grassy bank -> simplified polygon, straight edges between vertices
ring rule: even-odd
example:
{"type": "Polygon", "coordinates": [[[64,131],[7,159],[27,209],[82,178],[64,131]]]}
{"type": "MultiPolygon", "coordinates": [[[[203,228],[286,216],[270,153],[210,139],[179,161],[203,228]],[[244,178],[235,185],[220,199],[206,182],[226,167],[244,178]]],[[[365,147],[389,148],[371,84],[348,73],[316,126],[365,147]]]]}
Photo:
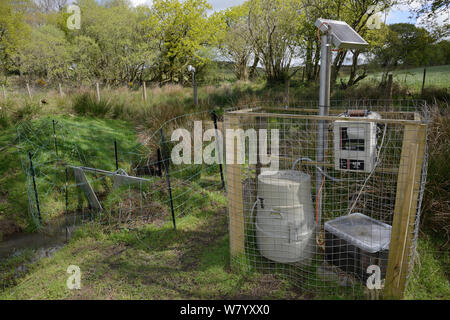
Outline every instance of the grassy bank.
{"type": "MultiPolygon", "coordinates": [[[[393,77],[393,81],[399,85],[409,89],[412,92],[419,93],[422,87],[424,68],[413,68],[409,69],[401,69],[392,71],[393,77]]],[[[442,66],[434,66],[426,68],[426,72],[425,87],[446,88],[448,89],[450,81],[450,65],[444,65],[442,66]]],[[[373,72],[360,82],[364,84],[375,83],[380,83],[382,76],[382,72],[373,72]]],[[[342,78],[347,79],[344,75],[342,78]]]]}
{"type": "MultiPolygon", "coordinates": [[[[204,205],[196,208],[188,215],[178,220],[178,230],[174,231],[170,221],[162,225],[148,224],[131,231],[124,226],[115,230],[100,228],[95,224],[87,225],[78,231],[70,243],[50,258],[43,259],[29,267],[31,272],[16,281],[15,285],[0,292],[0,299],[238,299],[245,298],[268,299],[284,299],[301,298],[300,294],[294,290],[285,282],[267,275],[257,274],[239,274],[231,271],[229,265],[227,222],[224,196],[218,192],[209,192],[204,205]],[[68,290],[66,286],[67,275],[66,268],[72,264],[80,267],[82,273],[81,290],[68,290]]],[[[0,274],[5,274],[6,266],[0,267],[0,274]]]]}
{"type": "MultiPolygon", "coordinates": [[[[210,192],[204,205],[194,209],[189,215],[178,220],[178,230],[174,231],[171,223],[142,225],[134,229],[123,226],[119,229],[101,228],[95,223],[86,225],[78,231],[70,243],[50,257],[42,259],[32,264],[26,264],[28,272],[12,280],[14,274],[13,270],[24,263],[30,256],[29,251],[0,264],[0,277],[3,283],[9,280],[9,287],[0,290],[0,299],[340,299],[353,297],[342,294],[323,295],[304,292],[294,287],[288,282],[270,274],[263,274],[254,270],[250,273],[241,273],[233,271],[230,265],[227,221],[224,196],[217,192],[210,192]],[[67,290],[66,282],[69,276],[66,271],[69,265],[78,265],[81,270],[81,290],[67,290]]],[[[450,299],[448,276],[449,261],[437,255],[433,242],[426,239],[419,239],[418,259],[407,288],[406,299],[450,299]]]]}
{"type": "MultiPolygon", "coordinates": [[[[194,181],[185,189],[175,189],[174,193],[192,196],[189,214],[177,218],[177,231],[172,230],[166,193],[161,193],[158,199],[162,215],[158,221],[143,221],[136,224],[106,225],[100,221],[91,222],[79,229],[71,242],[52,256],[31,263],[33,254],[28,251],[0,263],[0,299],[7,299],[271,299],[292,299],[349,298],[343,295],[324,296],[301,292],[286,281],[256,271],[249,274],[234,272],[230,267],[225,195],[218,190],[206,188],[207,181],[194,181]],[[68,265],[79,265],[82,273],[82,290],[68,290],[66,286],[68,265]],[[25,266],[26,272],[16,272],[25,266]]],[[[78,149],[90,153],[91,165],[114,171],[113,139],[119,140],[121,152],[131,154],[167,120],[192,112],[230,106],[252,104],[261,101],[281,102],[284,98],[284,85],[268,86],[263,82],[240,82],[201,87],[199,93],[201,109],[196,111],[192,103],[192,89],[173,85],[149,88],[147,102],[142,101],[142,92],[137,89],[120,88],[101,90],[102,100],[98,102],[92,92],[74,90],[61,98],[56,90],[36,93],[31,101],[23,95],[10,95],[7,101],[1,101],[0,124],[2,132],[0,138],[0,234],[7,235],[21,230],[32,231],[25,189],[25,176],[21,164],[29,146],[36,145],[41,138],[51,136],[51,120],[56,120],[58,130],[68,130],[58,152],[66,156],[66,162],[82,165],[81,157],[71,151],[78,149]],[[17,131],[32,123],[33,128],[42,128],[30,136],[30,143],[20,148],[17,131]]],[[[448,109],[444,103],[433,111],[433,121],[430,130],[428,181],[422,218],[425,233],[419,238],[418,257],[406,294],[406,299],[450,299],[448,241],[449,210],[447,185],[450,180],[448,166],[448,109]]],[[[62,190],[49,191],[51,181],[38,181],[49,218],[62,213],[64,200],[62,190]]],[[[368,83],[343,91],[335,91],[333,97],[372,98],[385,97],[383,91],[368,83]]],[[[293,83],[290,94],[292,104],[304,99],[317,99],[317,87],[293,83]]],[[[55,151],[51,145],[43,152],[36,153],[36,162],[44,163],[55,158],[55,151]]],[[[393,96],[410,99],[404,86],[397,85],[393,96]]],[[[121,167],[127,167],[131,160],[122,158],[121,167]]],[[[114,197],[104,203],[114,205],[114,197]]]]}
{"type": "Polygon", "coordinates": [[[118,140],[118,146],[123,157],[137,150],[139,146],[133,126],[125,121],[112,119],[102,119],[85,116],[55,116],[41,115],[32,120],[23,120],[19,126],[12,126],[4,130],[0,138],[3,155],[0,159],[0,238],[5,237],[20,230],[32,231],[35,225],[28,209],[27,183],[25,171],[29,171],[28,151],[32,154],[33,162],[37,172],[36,183],[39,196],[44,225],[53,217],[58,217],[64,213],[64,191],[61,187],[64,183],[64,168],[62,164],[91,166],[108,170],[114,170],[115,166],[114,157],[114,140],[118,140]],[[53,130],[52,121],[55,121],[56,139],[58,154],[52,142],[53,130]]]}

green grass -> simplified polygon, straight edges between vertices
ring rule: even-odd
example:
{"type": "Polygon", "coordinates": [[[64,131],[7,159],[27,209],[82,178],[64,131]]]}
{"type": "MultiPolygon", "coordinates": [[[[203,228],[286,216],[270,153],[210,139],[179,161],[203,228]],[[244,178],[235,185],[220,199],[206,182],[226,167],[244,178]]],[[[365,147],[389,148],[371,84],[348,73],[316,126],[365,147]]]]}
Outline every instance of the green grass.
{"type": "Polygon", "coordinates": [[[64,212],[64,191],[61,187],[65,184],[64,168],[61,164],[89,166],[105,170],[115,171],[114,140],[117,140],[120,166],[125,169],[141,152],[133,126],[121,120],[66,116],[44,116],[34,120],[23,121],[18,128],[12,126],[6,129],[0,137],[0,145],[2,149],[2,156],[0,160],[0,217],[11,219],[23,228],[32,228],[34,224],[28,213],[28,204],[26,178],[24,170],[29,170],[28,152],[32,153],[36,176],[36,183],[40,199],[41,211],[44,222],[64,212]],[[58,156],[54,146],[53,137],[52,120],[56,121],[58,156]]]}
{"type": "MultiPolygon", "coordinates": [[[[409,88],[416,92],[420,92],[423,80],[423,72],[424,68],[412,68],[410,69],[402,69],[393,71],[393,80],[397,83],[409,88]]],[[[431,86],[441,88],[449,88],[450,84],[450,65],[445,65],[443,66],[439,66],[427,67],[425,87],[431,86]]],[[[381,80],[382,72],[378,72],[374,73],[370,73],[368,77],[361,81],[362,84],[379,83],[381,80]]],[[[349,77],[344,75],[343,74],[342,79],[346,79],[349,77]]]]}
{"type": "Polygon", "coordinates": [[[412,299],[435,300],[439,299],[446,300],[450,300],[450,260],[449,251],[444,249],[438,250],[436,244],[427,236],[418,240],[418,252],[415,265],[409,280],[405,295],[405,299],[412,299]]]}
{"type": "MultiPolygon", "coordinates": [[[[302,292],[282,277],[262,273],[252,267],[237,273],[230,263],[225,197],[218,189],[217,167],[212,181],[207,180],[200,168],[193,166],[173,173],[175,206],[183,208],[183,214],[178,214],[176,231],[172,229],[167,192],[156,192],[151,200],[160,205],[162,221],[139,225],[101,226],[97,220],[80,228],[71,242],[53,256],[30,264],[30,252],[26,251],[17,257],[3,261],[0,265],[0,299],[271,299],[336,299],[355,298],[351,294],[322,292],[316,295],[302,292]],[[82,289],[73,291],[66,289],[67,267],[72,264],[80,266],[82,273],[82,289]],[[15,270],[25,264],[29,271],[15,278],[15,270]],[[180,182],[191,176],[197,177],[190,184],[181,186],[180,182]]],[[[136,126],[144,127],[152,132],[164,121],[192,110],[191,89],[177,86],[150,89],[148,103],[142,103],[140,91],[110,90],[100,105],[93,100],[83,102],[83,96],[75,96],[75,106],[56,98],[47,107],[32,102],[23,104],[8,102],[9,111],[0,113],[2,132],[0,136],[0,219],[11,219],[24,228],[30,225],[27,204],[27,196],[24,190],[25,176],[21,167],[21,160],[28,151],[38,151],[34,157],[37,167],[39,192],[45,219],[62,214],[64,197],[61,189],[53,188],[57,183],[63,183],[63,173],[53,175],[56,156],[51,137],[51,119],[57,120],[59,152],[67,163],[115,170],[113,139],[119,141],[120,166],[127,169],[142,151],[136,139],[136,126]],[[28,140],[17,149],[17,121],[26,129],[28,140]],[[81,102],[76,106],[78,97],[81,102]]],[[[419,240],[419,262],[415,265],[406,294],[406,299],[449,299],[448,253],[437,255],[435,243],[426,238],[419,240]]],[[[200,100],[205,109],[217,106],[252,103],[259,100],[283,100],[283,86],[268,87],[262,83],[246,83],[200,88],[200,100]]],[[[317,88],[299,86],[290,92],[295,99],[317,96],[317,88]]],[[[107,210],[112,211],[122,199],[120,189],[108,195],[104,203],[107,210]]],[[[406,76],[412,88],[421,78],[421,69],[397,74],[396,79],[406,76]]],[[[449,66],[427,70],[431,83],[435,73],[444,80],[449,66]]],[[[99,191],[108,186],[97,184],[99,191]]],[[[165,182],[155,177],[155,184],[165,182]]],[[[366,94],[362,85],[359,94],[366,94]]]]}
{"type": "Polygon", "coordinates": [[[231,271],[229,265],[229,250],[226,216],[223,204],[225,200],[222,194],[217,192],[209,192],[208,197],[208,205],[194,209],[189,215],[179,219],[177,230],[173,230],[171,222],[167,221],[163,226],[147,225],[132,231],[126,229],[107,231],[94,224],[87,225],[80,229],[70,243],[50,258],[43,259],[36,263],[29,274],[17,280],[17,284],[0,292],[0,299],[228,299],[249,297],[260,299],[287,299],[301,297],[286,283],[258,273],[251,274],[239,274],[231,271]],[[71,264],[78,265],[81,270],[81,290],[72,291],[66,288],[67,268],[71,264]]]}
{"type": "MultiPolygon", "coordinates": [[[[77,230],[70,242],[52,257],[42,259],[32,264],[26,264],[30,259],[30,254],[27,250],[23,255],[7,260],[0,264],[0,278],[5,288],[0,287],[0,299],[354,299],[356,294],[364,298],[363,290],[335,292],[324,290],[315,294],[296,289],[291,282],[281,276],[263,273],[253,268],[238,271],[230,265],[228,232],[225,196],[219,191],[210,191],[204,194],[205,201],[193,207],[189,215],[177,219],[177,231],[174,230],[168,215],[164,224],[146,224],[134,229],[128,229],[126,225],[119,228],[102,227],[95,222],[89,223],[77,230]],[[78,265],[81,270],[81,290],[67,290],[66,283],[69,276],[66,272],[68,265],[78,265]],[[27,266],[29,272],[14,279],[14,269],[23,264],[27,266]]],[[[416,264],[407,288],[406,299],[450,299],[448,276],[449,265],[448,252],[446,259],[436,256],[434,251],[435,246],[430,240],[420,239],[418,248],[420,262],[416,264]]],[[[317,280],[309,279],[316,285],[317,280]]]]}

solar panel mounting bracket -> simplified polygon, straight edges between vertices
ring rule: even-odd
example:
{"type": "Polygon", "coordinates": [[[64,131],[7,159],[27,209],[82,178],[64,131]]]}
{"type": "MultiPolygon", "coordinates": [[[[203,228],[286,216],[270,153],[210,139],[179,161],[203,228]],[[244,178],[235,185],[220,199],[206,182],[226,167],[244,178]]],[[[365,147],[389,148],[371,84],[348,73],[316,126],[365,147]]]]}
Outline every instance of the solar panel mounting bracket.
{"type": "Polygon", "coordinates": [[[345,22],[343,21],[333,20],[320,18],[316,20],[315,26],[319,28],[320,31],[329,33],[332,37],[332,42],[335,47],[339,49],[362,49],[368,46],[367,41],[362,38],[356,31],[345,22]]]}

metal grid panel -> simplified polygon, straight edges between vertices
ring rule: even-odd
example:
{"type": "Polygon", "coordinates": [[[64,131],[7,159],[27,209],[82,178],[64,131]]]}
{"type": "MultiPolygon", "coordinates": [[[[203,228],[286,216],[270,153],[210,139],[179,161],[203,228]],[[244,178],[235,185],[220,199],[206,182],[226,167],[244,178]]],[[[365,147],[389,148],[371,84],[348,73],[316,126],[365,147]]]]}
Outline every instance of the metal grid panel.
{"type": "MultiPolygon", "coordinates": [[[[373,265],[380,267],[383,284],[388,264],[389,243],[371,252],[368,247],[376,248],[381,240],[386,238],[386,229],[391,230],[396,202],[397,184],[405,133],[403,120],[426,119],[426,110],[422,104],[409,102],[383,103],[379,101],[359,103],[355,101],[344,102],[334,102],[330,113],[337,115],[345,109],[378,111],[386,121],[373,122],[376,138],[375,155],[366,157],[366,162],[374,159],[374,168],[368,171],[353,171],[336,169],[334,157],[346,157],[346,151],[335,148],[333,122],[328,122],[327,144],[324,164],[315,164],[317,126],[319,118],[299,118],[279,117],[280,113],[311,115],[316,114],[313,103],[303,104],[304,108],[270,108],[233,116],[238,118],[239,128],[245,130],[276,129],[279,133],[279,170],[295,178],[289,178],[274,174],[264,179],[264,166],[248,164],[250,145],[258,145],[259,140],[250,135],[246,143],[246,162],[239,171],[227,172],[227,175],[240,173],[241,177],[228,177],[228,181],[239,179],[242,183],[242,204],[244,220],[244,260],[241,255],[234,256],[234,262],[244,269],[277,274],[304,292],[319,294],[323,297],[336,294],[348,297],[368,297],[375,292],[366,289],[366,281],[370,275],[367,268],[373,265]],[[354,233],[349,235],[344,229],[337,233],[326,231],[324,225],[343,217],[355,224],[354,233]],[[321,193],[322,201],[322,218],[317,210],[319,198],[315,191],[316,165],[320,165],[329,177],[322,179],[321,193]],[[357,213],[364,215],[363,221],[354,218],[357,213]],[[301,171],[307,179],[295,177],[301,171]],[[272,116],[269,112],[278,112],[272,116]]],[[[232,200],[238,198],[240,191],[229,186],[229,211],[241,206],[232,200]]],[[[415,214],[415,225],[410,228],[414,248],[420,212],[420,200],[415,214]]],[[[230,226],[232,230],[240,224],[235,215],[230,214],[230,226]]],[[[368,124],[363,121],[357,129],[368,130],[368,124]]],[[[425,180],[423,172],[419,188],[422,194],[425,180]]],[[[259,156],[265,155],[270,148],[270,141],[267,150],[258,150],[259,156]]],[[[236,240],[231,233],[231,241],[236,240]]]]}

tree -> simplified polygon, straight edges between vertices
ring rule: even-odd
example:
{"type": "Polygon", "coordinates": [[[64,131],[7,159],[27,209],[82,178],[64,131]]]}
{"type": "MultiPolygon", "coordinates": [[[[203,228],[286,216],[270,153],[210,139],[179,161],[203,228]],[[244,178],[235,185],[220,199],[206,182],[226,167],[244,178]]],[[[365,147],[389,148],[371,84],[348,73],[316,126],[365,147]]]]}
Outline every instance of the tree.
{"type": "Polygon", "coordinates": [[[85,36],[81,35],[76,37],[73,41],[72,46],[73,64],[70,69],[71,69],[71,75],[76,81],[80,83],[84,81],[89,81],[93,79],[98,79],[101,75],[99,64],[101,60],[101,56],[102,54],[100,48],[96,42],[92,38],[85,36]]]}
{"type": "Polygon", "coordinates": [[[53,11],[62,11],[63,8],[68,4],[68,0],[34,0],[35,3],[38,8],[41,12],[46,13],[53,11]]]}
{"type": "MultiPolygon", "coordinates": [[[[0,67],[5,75],[6,76],[8,71],[14,66],[14,62],[13,57],[23,46],[28,37],[30,30],[29,26],[23,21],[23,8],[14,6],[14,1],[8,0],[4,0],[0,2],[0,67]]],[[[27,4],[26,0],[23,4],[27,4]]]]}
{"type": "Polygon", "coordinates": [[[388,71],[400,65],[417,66],[426,65],[427,56],[427,49],[434,41],[429,32],[428,32],[423,28],[419,28],[412,24],[406,23],[391,24],[387,29],[387,36],[384,45],[379,47],[375,52],[375,61],[388,71]]]}
{"type": "Polygon", "coordinates": [[[255,54],[261,59],[265,71],[268,82],[275,82],[288,80],[294,75],[297,70],[292,71],[292,63],[295,58],[299,56],[298,43],[301,36],[300,30],[300,26],[304,18],[301,1],[295,0],[249,0],[248,5],[249,11],[248,20],[250,40],[254,48],[255,54]]]}
{"type": "Polygon", "coordinates": [[[251,42],[249,41],[250,33],[248,21],[248,6],[246,4],[230,8],[224,12],[224,19],[226,26],[226,32],[219,46],[221,54],[226,58],[232,61],[234,65],[234,70],[237,80],[247,80],[249,76],[249,70],[248,65],[254,51],[251,42]]]}
{"type": "Polygon", "coordinates": [[[404,2],[409,5],[412,11],[416,16],[417,20],[420,24],[428,29],[433,33],[436,38],[443,39],[448,38],[450,31],[450,23],[448,13],[450,9],[450,4],[448,0],[441,0],[423,1],[419,3],[415,0],[405,0],[404,2]]]}
{"type": "Polygon", "coordinates": [[[150,31],[148,35],[149,39],[157,39],[156,48],[158,55],[155,65],[157,69],[158,79],[160,82],[167,81],[174,82],[177,75],[181,78],[184,71],[190,63],[197,67],[205,63],[205,58],[199,54],[201,48],[213,45],[217,43],[220,30],[224,30],[220,14],[213,14],[208,17],[207,12],[213,8],[204,0],[187,0],[183,1],[175,0],[154,0],[151,15],[147,21],[146,24],[150,31]]]}
{"type": "Polygon", "coordinates": [[[383,23],[380,25],[380,29],[373,30],[367,30],[364,37],[369,45],[365,50],[354,50],[351,57],[352,61],[350,68],[350,72],[348,82],[343,86],[347,87],[352,86],[356,84],[368,76],[366,65],[362,66],[362,69],[358,64],[358,60],[361,55],[364,54],[366,58],[373,56],[374,52],[380,48],[384,48],[389,32],[389,27],[383,23]]]}
{"type": "MultiPolygon", "coordinates": [[[[141,81],[145,70],[146,65],[149,65],[153,57],[154,52],[151,48],[147,36],[147,30],[143,22],[148,18],[149,10],[142,7],[134,8],[130,8],[128,1],[119,1],[109,2],[107,7],[98,4],[93,0],[80,0],[79,5],[81,9],[83,19],[80,30],[76,32],[71,31],[70,34],[86,36],[82,41],[93,50],[85,51],[86,55],[89,52],[96,55],[89,60],[92,68],[92,64],[95,59],[95,74],[101,79],[108,83],[115,84],[127,82],[141,81]],[[101,54],[97,57],[97,49],[94,49],[92,41],[94,41],[101,54]]],[[[83,70],[77,74],[86,74],[83,70]]]]}
{"type": "Polygon", "coordinates": [[[350,52],[352,54],[351,61],[351,73],[348,81],[344,86],[350,86],[355,84],[367,75],[366,71],[359,72],[358,58],[361,54],[369,52],[378,45],[380,40],[376,33],[371,32],[367,25],[368,20],[376,13],[372,8],[376,7],[381,11],[395,4],[396,0],[304,0],[307,19],[304,29],[305,33],[305,42],[303,46],[305,53],[305,66],[308,80],[313,80],[317,78],[318,73],[320,50],[320,41],[317,36],[317,29],[314,25],[317,18],[324,17],[335,20],[341,20],[346,22],[357,32],[368,41],[369,47],[365,49],[353,50],[341,50],[336,53],[333,61],[331,81],[335,83],[340,71],[346,60],[350,52]]]}
{"type": "Polygon", "coordinates": [[[24,46],[21,51],[16,53],[16,60],[20,61],[19,68],[21,73],[25,73],[30,76],[35,75],[45,78],[50,81],[60,79],[67,78],[72,59],[69,43],[66,41],[64,33],[56,27],[49,25],[45,25],[41,27],[33,29],[30,40],[24,46]]]}

